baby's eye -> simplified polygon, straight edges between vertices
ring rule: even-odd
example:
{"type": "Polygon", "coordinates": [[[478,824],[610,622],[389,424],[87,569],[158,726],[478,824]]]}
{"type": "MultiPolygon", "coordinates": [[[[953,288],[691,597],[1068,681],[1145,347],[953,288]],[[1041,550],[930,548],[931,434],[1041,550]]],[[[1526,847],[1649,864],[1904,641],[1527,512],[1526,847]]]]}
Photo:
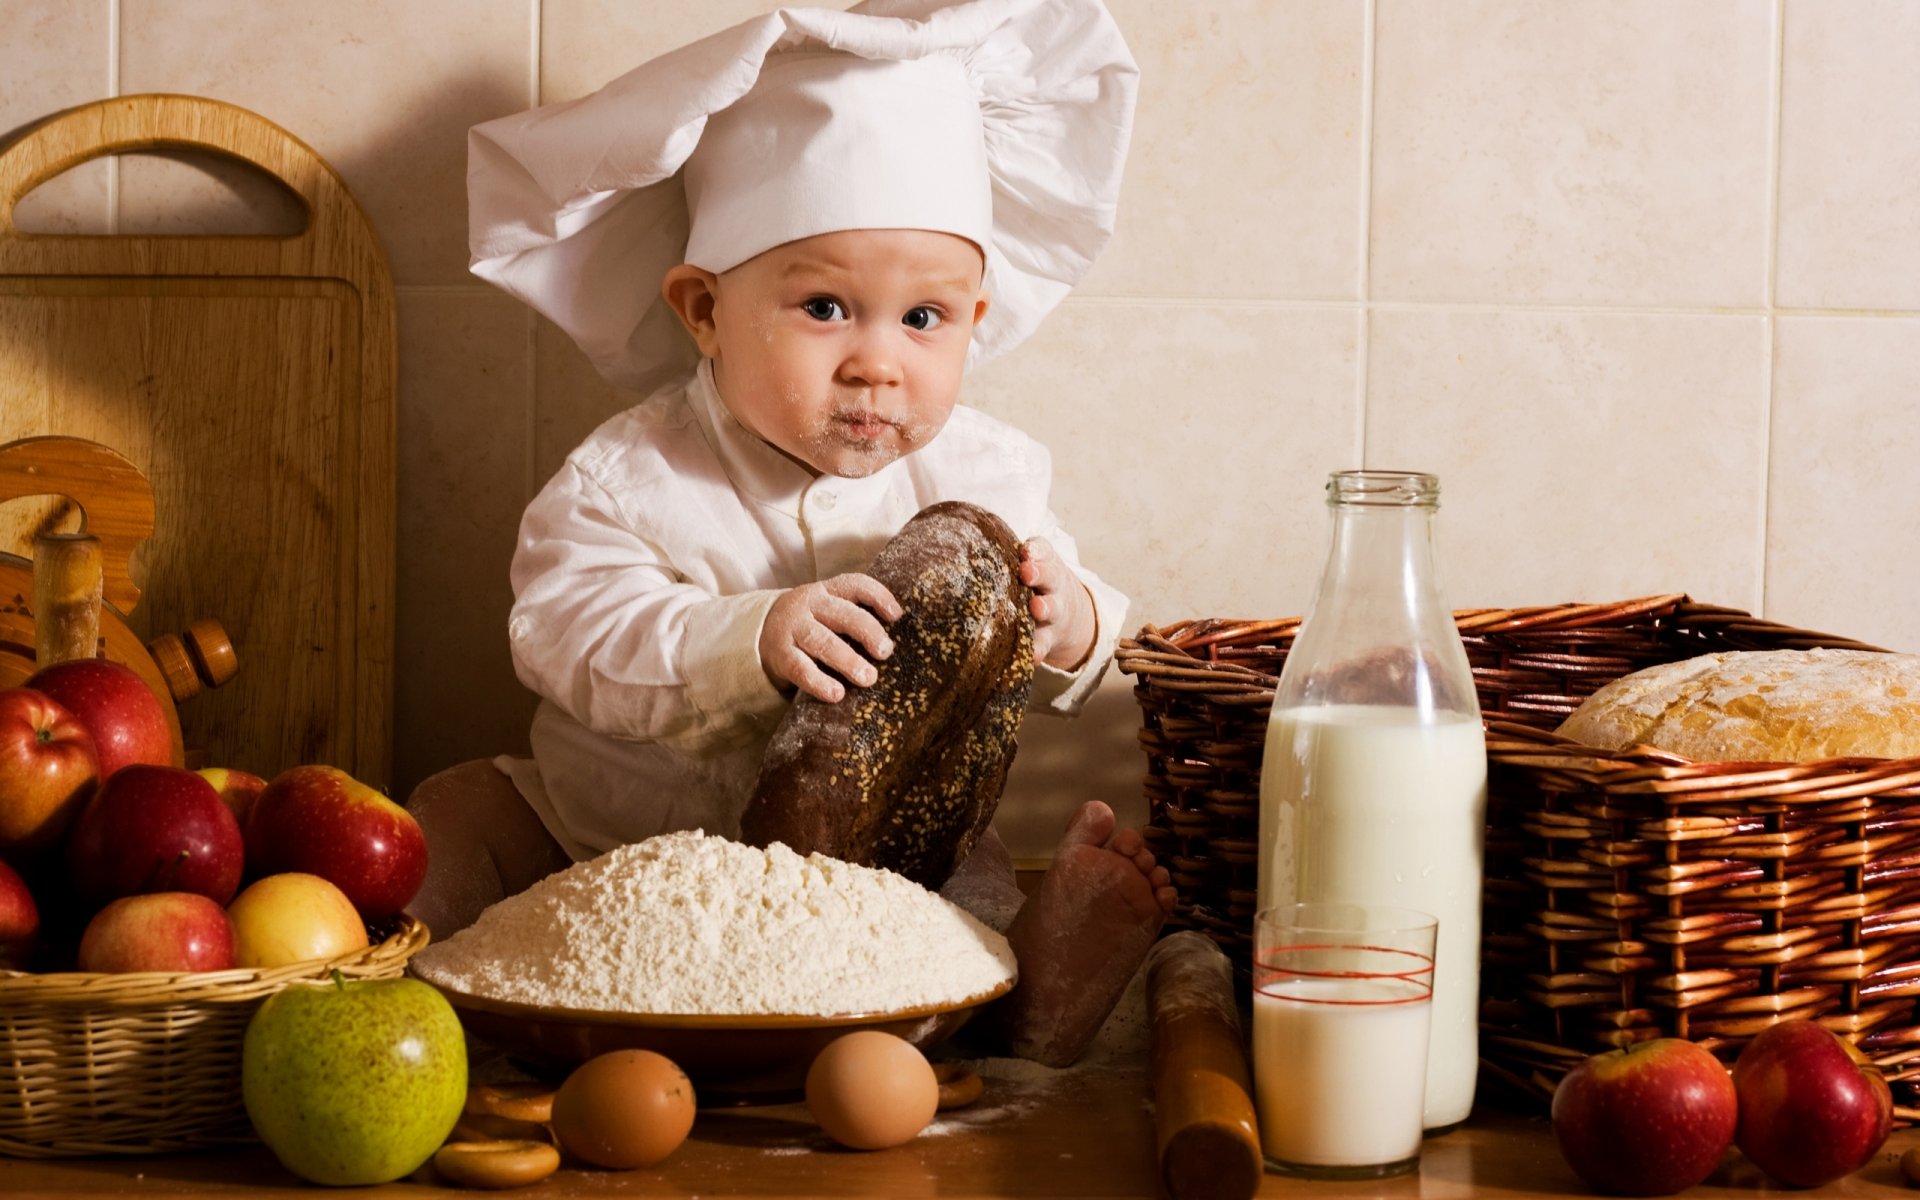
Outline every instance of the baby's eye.
{"type": "Polygon", "coordinates": [[[810,298],[803,302],[802,309],[809,316],[818,321],[833,321],[845,318],[845,311],[839,302],[829,297],[820,296],[810,298]]]}
{"type": "Polygon", "coordinates": [[[918,306],[907,311],[903,318],[903,323],[914,330],[925,332],[936,328],[945,321],[943,315],[936,309],[929,306],[918,306]]]}

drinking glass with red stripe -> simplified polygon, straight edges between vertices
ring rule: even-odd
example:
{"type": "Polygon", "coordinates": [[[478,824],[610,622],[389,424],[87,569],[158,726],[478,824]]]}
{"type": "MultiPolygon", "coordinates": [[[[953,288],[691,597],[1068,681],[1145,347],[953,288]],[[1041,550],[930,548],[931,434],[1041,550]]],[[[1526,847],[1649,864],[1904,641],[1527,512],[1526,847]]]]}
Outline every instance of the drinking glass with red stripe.
{"type": "Polygon", "coordinates": [[[1311,903],[1273,907],[1256,914],[1253,1008],[1253,1061],[1261,1141],[1269,1169],[1280,1173],[1313,1178],[1362,1179],[1416,1171],[1423,1132],[1423,1097],[1432,1007],[1436,918],[1410,909],[1347,903],[1311,903]]]}

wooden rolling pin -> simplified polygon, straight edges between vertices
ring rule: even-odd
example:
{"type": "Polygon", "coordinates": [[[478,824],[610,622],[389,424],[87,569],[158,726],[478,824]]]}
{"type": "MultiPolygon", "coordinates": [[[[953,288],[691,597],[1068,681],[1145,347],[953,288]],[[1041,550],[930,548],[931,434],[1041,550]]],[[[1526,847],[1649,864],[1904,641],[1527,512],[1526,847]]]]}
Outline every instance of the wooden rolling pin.
{"type": "Polygon", "coordinates": [[[1264,1166],[1255,1119],[1250,1074],[1241,1034],[1230,963],[1222,950],[1207,936],[1189,929],[1157,941],[1145,963],[1152,1044],[1152,1083],[1162,1181],[1172,1200],[1249,1200],[1260,1188],[1264,1166]]]}

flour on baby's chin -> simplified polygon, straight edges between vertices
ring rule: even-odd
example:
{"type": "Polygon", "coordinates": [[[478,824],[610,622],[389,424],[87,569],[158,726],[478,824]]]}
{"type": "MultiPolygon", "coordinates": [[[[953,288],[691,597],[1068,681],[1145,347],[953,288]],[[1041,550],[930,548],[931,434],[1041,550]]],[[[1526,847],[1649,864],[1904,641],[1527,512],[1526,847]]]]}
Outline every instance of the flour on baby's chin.
{"type": "Polygon", "coordinates": [[[815,469],[832,476],[849,479],[863,479],[885,468],[902,456],[892,447],[872,443],[861,445],[827,434],[821,434],[811,439],[808,448],[808,462],[816,464],[832,460],[835,469],[824,471],[816,465],[815,469]]]}
{"type": "Polygon", "coordinates": [[[899,424],[902,438],[909,448],[909,452],[919,449],[932,440],[944,427],[945,422],[921,421],[906,421],[899,424]]]}
{"type": "Polygon", "coordinates": [[[1005,939],[947,901],[897,874],[813,854],[803,858],[779,843],[763,850],[693,831],[659,836],[575,865],[487,909],[473,925],[414,957],[414,968],[425,980],[464,994],[546,1007],[657,1014],[854,1014],[949,1004],[980,996],[1015,977],[1014,957],[1005,939]]]}
{"type": "Polygon", "coordinates": [[[831,423],[824,429],[809,435],[805,442],[806,460],[817,471],[848,479],[866,478],[923,447],[939,433],[944,424],[928,421],[894,423],[894,436],[869,441],[847,438],[837,433],[831,423]],[[820,464],[833,462],[833,470],[824,470],[820,464]]]}

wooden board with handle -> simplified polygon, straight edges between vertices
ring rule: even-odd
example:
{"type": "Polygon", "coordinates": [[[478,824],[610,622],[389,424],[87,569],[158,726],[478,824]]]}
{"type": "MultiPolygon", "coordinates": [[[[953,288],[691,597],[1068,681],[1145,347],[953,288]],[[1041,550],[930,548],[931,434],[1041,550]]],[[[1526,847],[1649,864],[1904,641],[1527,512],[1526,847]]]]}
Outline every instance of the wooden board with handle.
{"type": "MultiPolygon", "coordinates": [[[[187,742],[206,748],[209,762],[269,775],[298,763],[328,763],[384,788],[390,775],[393,641],[395,368],[393,295],[387,263],[366,217],[331,167],[290,133],[245,109],[195,96],[145,95],[110,99],[66,111],[36,126],[0,154],[0,441],[50,433],[90,438],[122,452],[153,483],[155,532],[133,559],[141,604],[127,619],[144,638],[214,616],[230,631],[244,668],[231,683],[180,710],[187,742]],[[34,187],[74,166],[106,154],[185,149],[240,159],[287,187],[306,209],[306,227],[291,236],[116,236],[27,234],[13,225],[14,204],[34,187]]],[[[0,550],[29,554],[33,532],[65,521],[57,503],[16,504],[0,509],[0,550]]]]}

